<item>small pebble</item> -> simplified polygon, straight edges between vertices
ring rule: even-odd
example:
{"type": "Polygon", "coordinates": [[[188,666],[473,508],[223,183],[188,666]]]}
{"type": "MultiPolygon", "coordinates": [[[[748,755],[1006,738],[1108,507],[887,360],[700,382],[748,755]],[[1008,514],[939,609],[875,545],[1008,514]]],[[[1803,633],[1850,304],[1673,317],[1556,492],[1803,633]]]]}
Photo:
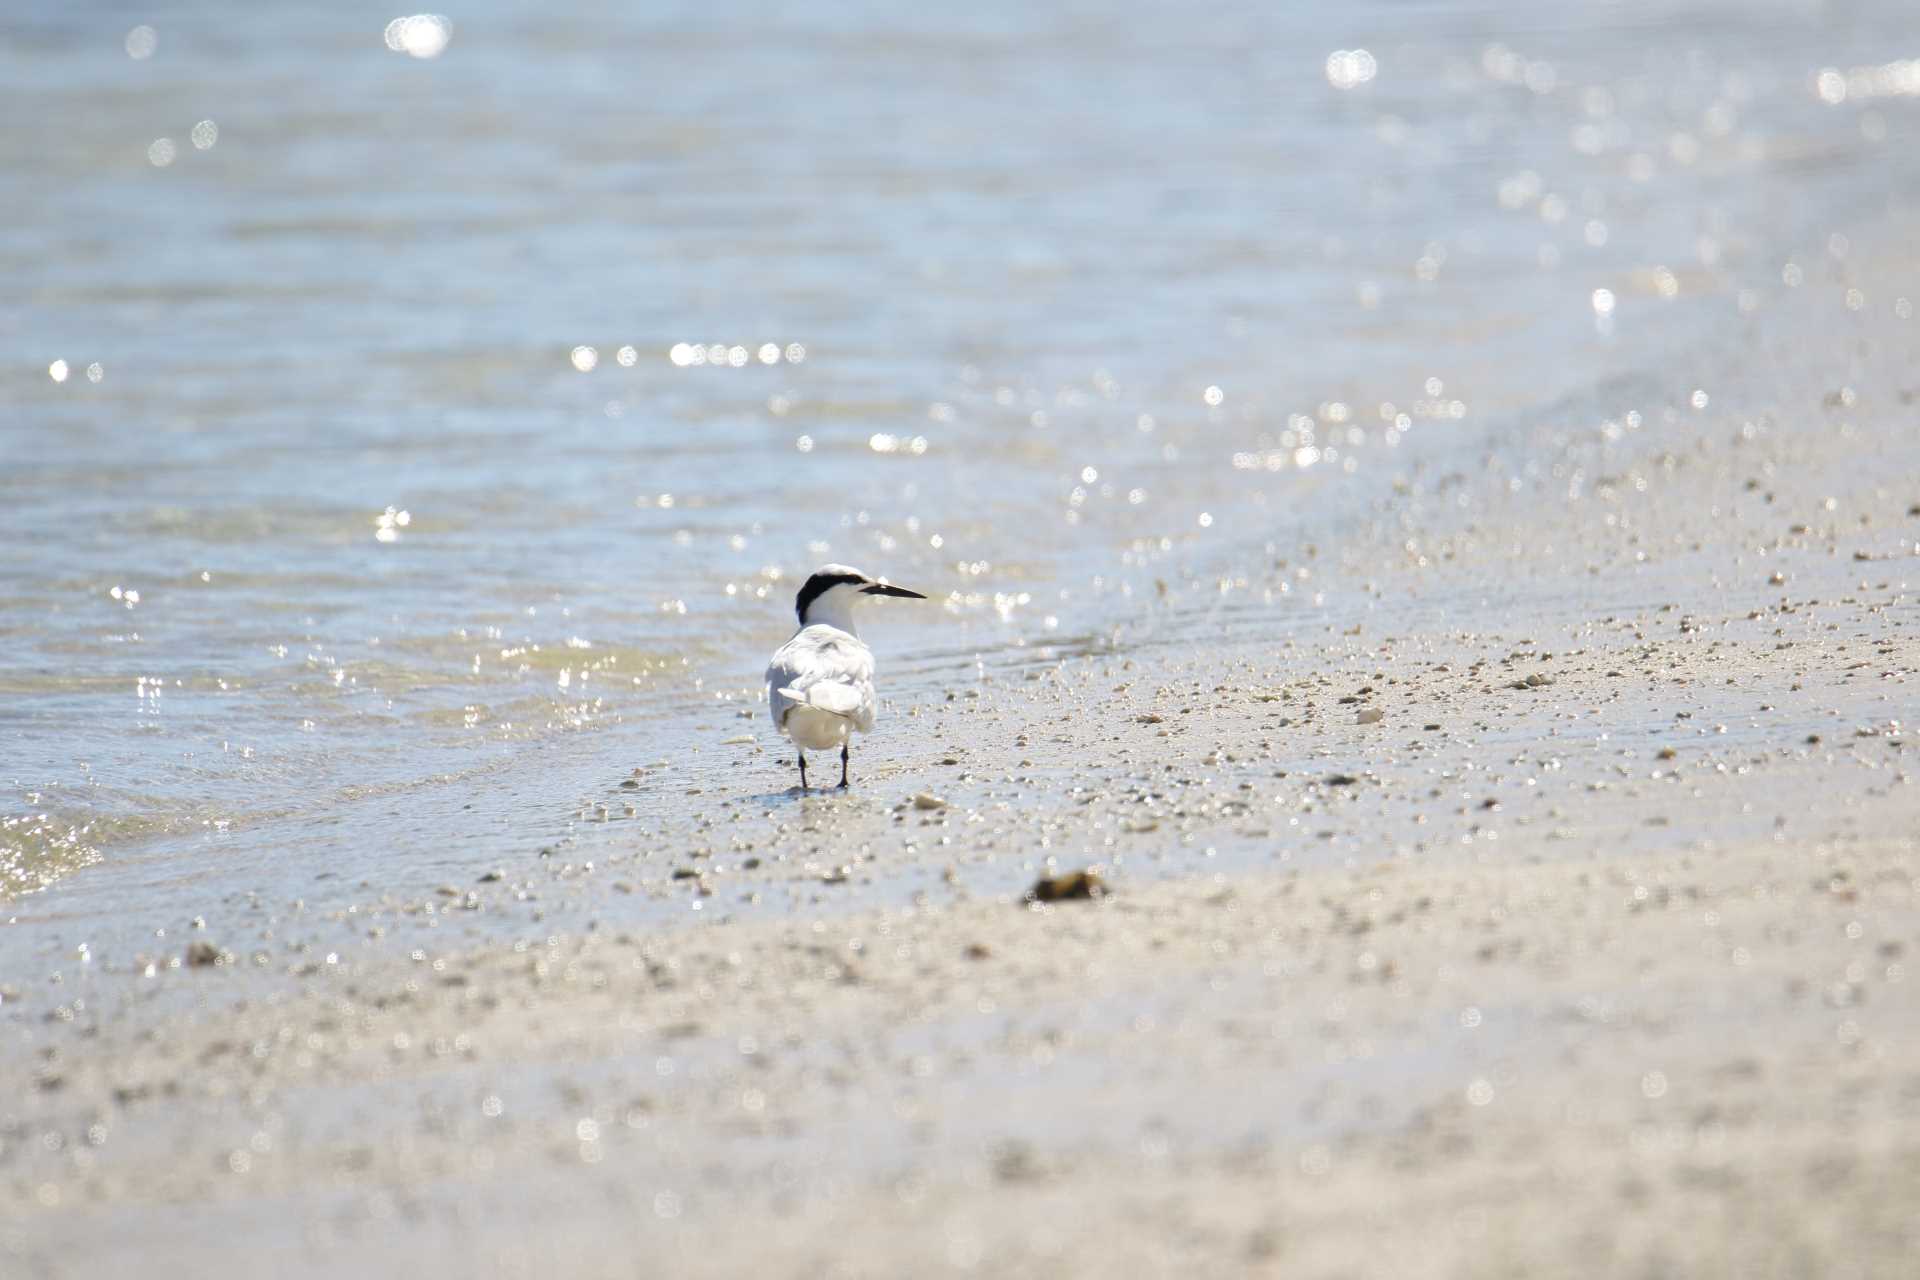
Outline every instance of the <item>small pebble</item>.
{"type": "Polygon", "coordinates": [[[1109,890],[1101,877],[1093,870],[1082,870],[1055,877],[1042,877],[1030,888],[1023,901],[1027,903],[1098,899],[1107,896],[1109,890]]]}

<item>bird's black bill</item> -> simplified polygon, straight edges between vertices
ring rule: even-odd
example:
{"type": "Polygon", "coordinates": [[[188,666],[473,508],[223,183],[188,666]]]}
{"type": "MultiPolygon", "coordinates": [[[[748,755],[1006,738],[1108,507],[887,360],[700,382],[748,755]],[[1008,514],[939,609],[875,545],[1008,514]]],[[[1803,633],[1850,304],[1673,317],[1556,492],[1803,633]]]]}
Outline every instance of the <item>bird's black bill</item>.
{"type": "Polygon", "coordinates": [[[903,588],[886,584],[877,583],[866,586],[862,593],[912,599],[928,599],[923,594],[903,588]]]}

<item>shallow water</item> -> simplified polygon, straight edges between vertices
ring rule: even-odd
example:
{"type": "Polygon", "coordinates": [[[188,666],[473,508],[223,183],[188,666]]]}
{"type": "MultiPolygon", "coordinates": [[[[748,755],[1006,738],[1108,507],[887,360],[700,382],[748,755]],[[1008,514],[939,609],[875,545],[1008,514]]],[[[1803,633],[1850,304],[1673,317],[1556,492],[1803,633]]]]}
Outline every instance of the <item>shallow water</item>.
{"type": "MultiPolygon", "coordinates": [[[[650,771],[636,804],[674,806],[733,767],[715,742],[742,733],[797,575],[826,558],[849,560],[944,599],[874,619],[896,690],[924,694],[1016,645],[1126,643],[1144,600],[1334,539],[1392,495],[1520,443],[1538,415],[1621,416],[1796,288],[1843,291],[1844,233],[1920,178],[1909,10],[1887,4],[1615,4],[1550,15],[1523,3],[1323,6],[975,5],[953,14],[856,3],[732,10],[463,3],[441,56],[415,59],[382,43],[390,12],[361,5],[160,6],[148,57],[131,12],[64,7],[0,22],[0,202],[0,783],[0,890],[20,918],[187,917],[208,892],[298,896],[317,884],[451,876],[556,838],[635,765],[650,771]]],[[[769,756],[759,790],[789,781],[769,756]]]]}

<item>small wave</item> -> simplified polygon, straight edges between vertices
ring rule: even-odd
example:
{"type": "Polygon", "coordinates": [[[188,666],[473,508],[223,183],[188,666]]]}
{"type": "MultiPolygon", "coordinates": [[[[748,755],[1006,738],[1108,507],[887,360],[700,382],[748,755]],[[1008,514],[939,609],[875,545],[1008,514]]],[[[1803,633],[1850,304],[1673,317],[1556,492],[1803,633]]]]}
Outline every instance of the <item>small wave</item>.
{"type": "Polygon", "coordinates": [[[0,817],[0,900],[40,891],[65,875],[100,860],[95,820],[76,820],[55,813],[39,812],[0,817]]]}

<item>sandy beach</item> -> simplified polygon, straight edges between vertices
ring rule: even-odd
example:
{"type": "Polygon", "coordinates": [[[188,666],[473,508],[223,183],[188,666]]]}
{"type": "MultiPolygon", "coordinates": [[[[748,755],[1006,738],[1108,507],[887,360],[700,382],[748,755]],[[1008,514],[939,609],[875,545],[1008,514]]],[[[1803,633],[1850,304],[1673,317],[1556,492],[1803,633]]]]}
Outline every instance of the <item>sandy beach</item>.
{"type": "Polygon", "coordinates": [[[137,15],[55,4],[1,20],[0,159],[0,1278],[330,1277],[587,1280],[642,1276],[1910,1277],[1920,1250],[1920,795],[1912,783],[1920,688],[1919,71],[1908,4],[1210,4],[888,6],[845,0],[727,9],[466,0],[446,18],[261,0],[137,15]],[[851,789],[801,795],[760,679],[808,572],[833,561],[924,593],[862,613],[879,666],[879,725],[854,744],[851,789]]]}
{"type": "Polygon", "coordinates": [[[1542,426],[1521,474],[1495,449],[1468,473],[1411,478],[1352,538],[1280,553],[1262,578],[1178,582],[1124,641],[1002,654],[972,678],[891,705],[848,794],[785,794],[781,759],[752,714],[705,717],[711,734],[756,729],[690,797],[670,771],[607,772],[612,821],[467,882],[417,892],[365,883],[337,910],[229,895],[132,954],[44,953],[40,972],[7,976],[0,1081],[0,1245],[10,1277],[124,1277],[247,1269],[287,1276],[1104,1274],[1900,1276],[1920,1239],[1920,1005],[1911,998],[1920,799],[1911,784],[1920,457],[1910,427],[1911,329],[1888,321],[1860,333],[1754,330],[1698,399],[1682,369],[1630,426],[1542,426]],[[1105,896],[1027,905],[1037,878],[1094,869],[1105,896]]]}

